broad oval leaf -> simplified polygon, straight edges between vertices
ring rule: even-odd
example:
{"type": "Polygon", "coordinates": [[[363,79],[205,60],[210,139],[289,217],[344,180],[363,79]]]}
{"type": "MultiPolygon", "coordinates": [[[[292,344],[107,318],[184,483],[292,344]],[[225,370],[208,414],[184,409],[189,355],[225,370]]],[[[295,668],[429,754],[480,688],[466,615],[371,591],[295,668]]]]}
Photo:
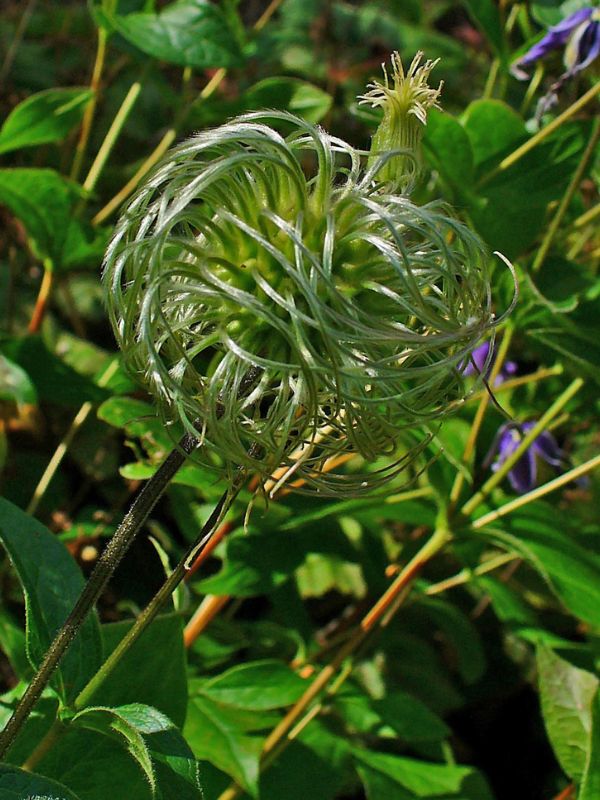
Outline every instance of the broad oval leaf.
{"type": "Polygon", "coordinates": [[[66,179],[53,169],[41,168],[13,168],[0,170],[0,204],[4,204],[24,225],[33,254],[43,262],[46,268],[57,269],[96,263],[100,264],[106,241],[105,231],[93,231],[90,226],[75,218],[73,213],[76,204],[83,195],[83,190],[75,183],[66,179]]]}
{"type": "Polygon", "coordinates": [[[303,694],[307,685],[305,681],[283,663],[275,660],[266,660],[258,662],[238,665],[200,685],[201,693],[220,703],[246,710],[267,710],[279,708],[292,704],[303,694]]]}
{"type": "Polygon", "coordinates": [[[0,153],[62,140],[76,123],[80,121],[86,105],[94,94],[89,88],[57,88],[43,91],[32,95],[15,107],[7,117],[0,131],[0,153]]]}
{"type": "MultiPolygon", "coordinates": [[[[0,540],[6,549],[21,581],[25,598],[27,625],[27,654],[35,667],[40,663],[55,635],[71,611],[83,588],[84,580],[76,564],[62,543],[40,523],[6,500],[0,497],[0,540]]],[[[65,702],[71,701],[98,669],[102,660],[102,646],[97,616],[93,611],[87,618],[53,676],[53,685],[65,702]]]]}
{"type": "Polygon", "coordinates": [[[491,800],[491,795],[484,781],[473,768],[454,765],[440,764],[355,748],[353,754],[356,760],[359,773],[365,784],[369,800],[381,800],[384,796],[396,800],[408,800],[412,798],[433,798],[437,796],[450,797],[455,795],[462,800],[491,800]],[[477,794],[470,793],[468,783],[475,783],[477,794]]]}
{"type": "Polygon", "coordinates": [[[142,769],[154,795],[164,800],[202,800],[202,791],[199,778],[197,762],[190,748],[170,719],[156,709],[139,703],[114,707],[93,707],[85,709],[73,718],[72,723],[124,740],[128,751],[142,769]]]}
{"type": "Polygon", "coordinates": [[[558,760],[566,774],[578,783],[584,774],[588,748],[592,726],[592,710],[594,699],[598,692],[599,681],[593,674],[578,668],[558,656],[547,647],[539,647],[537,653],[537,662],[542,713],[547,732],[558,760]]]}
{"type": "Polygon", "coordinates": [[[107,22],[128,41],[145,53],[158,59],[182,66],[200,69],[235,66],[241,63],[240,47],[223,11],[217,5],[205,0],[181,0],[167,6],[159,13],[133,13],[125,15],[105,14],[107,22]]]}

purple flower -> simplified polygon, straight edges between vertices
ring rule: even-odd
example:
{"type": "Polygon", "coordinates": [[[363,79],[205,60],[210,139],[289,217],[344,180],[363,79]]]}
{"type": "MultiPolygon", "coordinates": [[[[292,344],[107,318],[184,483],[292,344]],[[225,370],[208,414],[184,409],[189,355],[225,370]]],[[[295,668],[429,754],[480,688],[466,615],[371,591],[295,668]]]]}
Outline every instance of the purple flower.
{"type": "Polygon", "coordinates": [[[554,26],[550,27],[546,35],[538,42],[513,65],[512,72],[518,79],[527,79],[528,75],[524,70],[553,51],[564,47],[564,62],[566,71],[560,80],[568,78],[586,68],[600,53],[600,9],[593,7],[585,7],[575,12],[554,26]]]}
{"type": "MultiPolygon", "coordinates": [[[[553,435],[547,431],[543,431],[534,440],[529,447],[508,473],[508,479],[513,489],[521,495],[534,489],[537,483],[537,462],[539,458],[554,467],[560,467],[565,465],[565,456],[553,435]]],[[[537,424],[531,420],[520,425],[511,422],[503,424],[499,429],[487,461],[496,453],[496,458],[491,467],[493,471],[497,471],[501,466],[515,451],[527,433],[537,424]]]]}
{"type": "MultiPolygon", "coordinates": [[[[490,356],[490,342],[486,341],[473,350],[468,360],[459,368],[463,376],[483,375],[486,379],[491,371],[496,355],[496,350],[495,346],[490,356]]],[[[509,361],[505,361],[501,368],[496,380],[496,386],[509,378],[517,372],[517,362],[509,361]]]]}

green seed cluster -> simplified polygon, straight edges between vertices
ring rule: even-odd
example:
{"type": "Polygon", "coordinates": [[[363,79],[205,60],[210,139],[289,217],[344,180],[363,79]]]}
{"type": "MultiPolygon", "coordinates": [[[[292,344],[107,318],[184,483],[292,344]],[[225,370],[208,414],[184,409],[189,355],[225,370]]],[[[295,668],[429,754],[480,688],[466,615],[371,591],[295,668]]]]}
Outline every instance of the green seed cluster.
{"type": "Polygon", "coordinates": [[[198,457],[231,473],[242,464],[266,481],[276,468],[288,468],[287,481],[303,479],[305,488],[331,493],[368,491],[397,473],[414,453],[398,448],[402,432],[445,414],[465,397],[461,367],[481,337],[493,326],[486,252],[481,242],[440,203],[418,206],[378,176],[398,151],[367,155],[319,128],[287,113],[263,112],[246,115],[220,127],[199,134],[170,151],[124,212],[107,253],[104,277],[111,321],[127,366],[152,393],[168,426],[179,422],[202,439],[198,457]],[[386,454],[384,467],[361,475],[328,469],[332,458],[354,452],[369,463],[386,454]]]}

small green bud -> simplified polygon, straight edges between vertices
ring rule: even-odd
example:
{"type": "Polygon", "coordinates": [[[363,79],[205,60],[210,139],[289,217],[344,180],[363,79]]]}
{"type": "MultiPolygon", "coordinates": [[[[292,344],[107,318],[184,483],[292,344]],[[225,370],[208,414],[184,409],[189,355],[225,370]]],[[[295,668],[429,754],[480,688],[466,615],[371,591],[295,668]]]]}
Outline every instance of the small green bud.
{"type": "Polygon", "coordinates": [[[392,184],[394,188],[409,192],[420,170],[420,143],[429,108],[439,108],[438,100],[443,84],[434,89],[428,85],[429,75],[440,59],[420,64],[424,53],[417,52],[406,74],[399,54],[395,52],[391,58],[392,73],[391,80],[383,63],[384,82],[375,81],[368,86],[369,91],[358,100],[383,109],[384,117],[372,139],[370,166],[376,165],[376,176],[378,181],[392,184]]]}

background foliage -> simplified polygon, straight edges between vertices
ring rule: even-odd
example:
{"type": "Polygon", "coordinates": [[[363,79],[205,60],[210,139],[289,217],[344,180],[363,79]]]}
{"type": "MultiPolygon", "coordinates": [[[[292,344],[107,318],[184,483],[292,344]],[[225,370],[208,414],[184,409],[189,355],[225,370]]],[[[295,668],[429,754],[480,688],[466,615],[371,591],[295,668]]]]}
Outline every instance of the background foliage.
{"type": "MultiPolygon", "coordinates": [[[[0,279],[3,317],[0,344],[0,536],[7,555],[1,567],[2,720],[11,710],[140,482],[148,478],[172,445],[150,402],[118,365],[102,302],[100,264],[118,207],[170,143],[247,110],[265,107],[289,110],[366,149],[378,119],[355,100],[394,48],[408,61],[419,48],[440,61],[444,112],[432,112],[424,137],[424,172],[417,198],[446,198],[493,249],[514,260],[520,283],[520,301],[499,343],[496,370],[510,358],[517,371],[495,386],[498,400],[517,422],[541,421],[526,446],[544,428],[556,438],[559,468],[538,457],[537,490],[519,496],[504,472],[489,471],[502,415],[481,391],[438,431],[428,455],[382,497],[341,501],[280,494],[267,510],[258,506],[242,529],[250,492],[242,491],[222,533],[228,534],[84,704],[77,699],[204,522],[223,488],[209,472],[191,463],[183,467],[119,570],[0,769],[0,796],[103,800],[112,793],[135,800],[204,797],[331,800],[561,798],[598,799],[600,766],[600,554],[597,389],[600,361],[598,202],[597,87],[592,68],[562,86],[557,105],[536,119],[536,102],[563,71],[558,51],[523,84],[510,74],[510,64],[550,26],[584,5],[576,0],[517,3],[468,0],[459,5],[438,0],[353,2],[314,0],[55,2],[6,3],[0,24],[2,126],[0,130],[0,279]],[[281,737],[269,735],[325,673],[324,687],[281,737]]],[[[513,287],[499,268],[493,286],[498,311],[508,306],[513,287]]]]}

